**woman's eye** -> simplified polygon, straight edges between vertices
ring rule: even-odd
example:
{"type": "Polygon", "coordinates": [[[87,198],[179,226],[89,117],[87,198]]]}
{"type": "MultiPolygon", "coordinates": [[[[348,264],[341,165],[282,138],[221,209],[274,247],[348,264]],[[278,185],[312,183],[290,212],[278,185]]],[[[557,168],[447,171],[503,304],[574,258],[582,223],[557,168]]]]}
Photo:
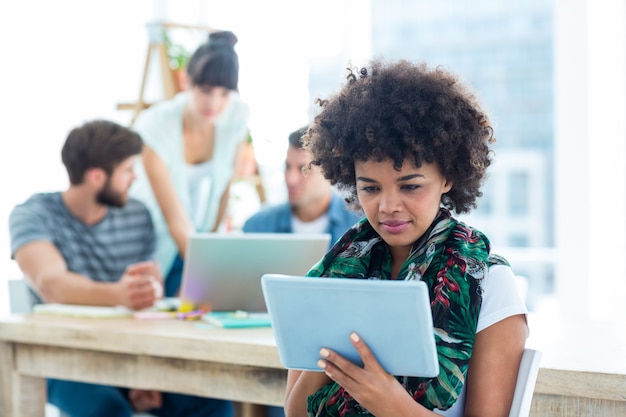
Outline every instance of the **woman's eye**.
{"type": "Polygon", "coordinates": [[[406,185],[402,185],[401,188],[409,191],[413,191],[418,189],[419,187],[420,189],[420,185],[414,184],[404,184],[406,185]]]}
{"type": "Polygon", "coordinates": [[[361,191],[368,193],[375,192],[377,189],[377,187],[373,186],[363,186],[362,188],[361,186],[361,191]]]}

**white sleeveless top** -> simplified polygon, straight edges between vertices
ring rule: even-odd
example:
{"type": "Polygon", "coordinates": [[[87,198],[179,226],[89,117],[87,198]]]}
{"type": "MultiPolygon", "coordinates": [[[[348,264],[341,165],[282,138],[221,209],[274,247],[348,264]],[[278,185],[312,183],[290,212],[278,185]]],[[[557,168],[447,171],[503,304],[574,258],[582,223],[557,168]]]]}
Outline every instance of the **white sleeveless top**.
{"type": "Polygon", "coordinates": [[[185,164],[185,174],[187,177],[187,182],[190,201],[189,212],[188,214],[194,226],[195,230],[201,230],[204,214],[207,210],[209,201],[210,201],[212,180],[214,165],[212,160],[197,164],[185,164]]]}

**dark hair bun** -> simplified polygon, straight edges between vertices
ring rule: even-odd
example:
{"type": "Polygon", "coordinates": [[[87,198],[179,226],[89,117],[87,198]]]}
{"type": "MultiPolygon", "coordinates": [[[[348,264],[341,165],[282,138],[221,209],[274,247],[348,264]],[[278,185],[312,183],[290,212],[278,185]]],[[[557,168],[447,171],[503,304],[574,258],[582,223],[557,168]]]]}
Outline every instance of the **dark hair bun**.
{"type": "Polygon", "coordinates": [[[221,46],[227,46],[233,48],[239,40],[234,33],[230,31],[221,31],[219,32],[214,32],[209,35],[209,45],[216,47],[221,46]]]}

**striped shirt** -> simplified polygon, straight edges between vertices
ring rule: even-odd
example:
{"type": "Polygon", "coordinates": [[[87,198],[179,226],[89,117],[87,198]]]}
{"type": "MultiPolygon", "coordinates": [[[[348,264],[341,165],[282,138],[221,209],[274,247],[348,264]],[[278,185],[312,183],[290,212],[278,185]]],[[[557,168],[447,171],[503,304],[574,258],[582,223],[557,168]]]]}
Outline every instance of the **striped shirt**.
{"type": "Polygon", "coordinates": [[[87,225],[72,215],[64,203],[60,192],[54,193],[42,193],[34,195],[25,202],[15,207],[11,213],[9,220],[11,243],[11,257],[21,247],[34,241],[47,241],[52,243],[62,255],[70,271],[84,275],[96,281],[107,282],[119,281],[128,265],[141,261],[152,259],[155,246],[155,237],[151,217],[145,206],[137,200],[130,199],[123,208],[109,207],[105,216],[98,224],[87,225]]]}

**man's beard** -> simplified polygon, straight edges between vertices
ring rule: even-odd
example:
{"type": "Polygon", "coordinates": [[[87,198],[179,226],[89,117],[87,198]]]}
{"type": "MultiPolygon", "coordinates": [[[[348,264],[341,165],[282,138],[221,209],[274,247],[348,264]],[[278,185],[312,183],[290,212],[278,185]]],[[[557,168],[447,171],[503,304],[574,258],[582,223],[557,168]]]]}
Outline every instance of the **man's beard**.
{"type": "Polygon", "coordinates": [[[101,204],[108,206],[115,207],[122,207],[126,204],[127,200],[123,194],[113,190],[108,179],[104,187],[96,196],[96,201],[101,204]]]}

